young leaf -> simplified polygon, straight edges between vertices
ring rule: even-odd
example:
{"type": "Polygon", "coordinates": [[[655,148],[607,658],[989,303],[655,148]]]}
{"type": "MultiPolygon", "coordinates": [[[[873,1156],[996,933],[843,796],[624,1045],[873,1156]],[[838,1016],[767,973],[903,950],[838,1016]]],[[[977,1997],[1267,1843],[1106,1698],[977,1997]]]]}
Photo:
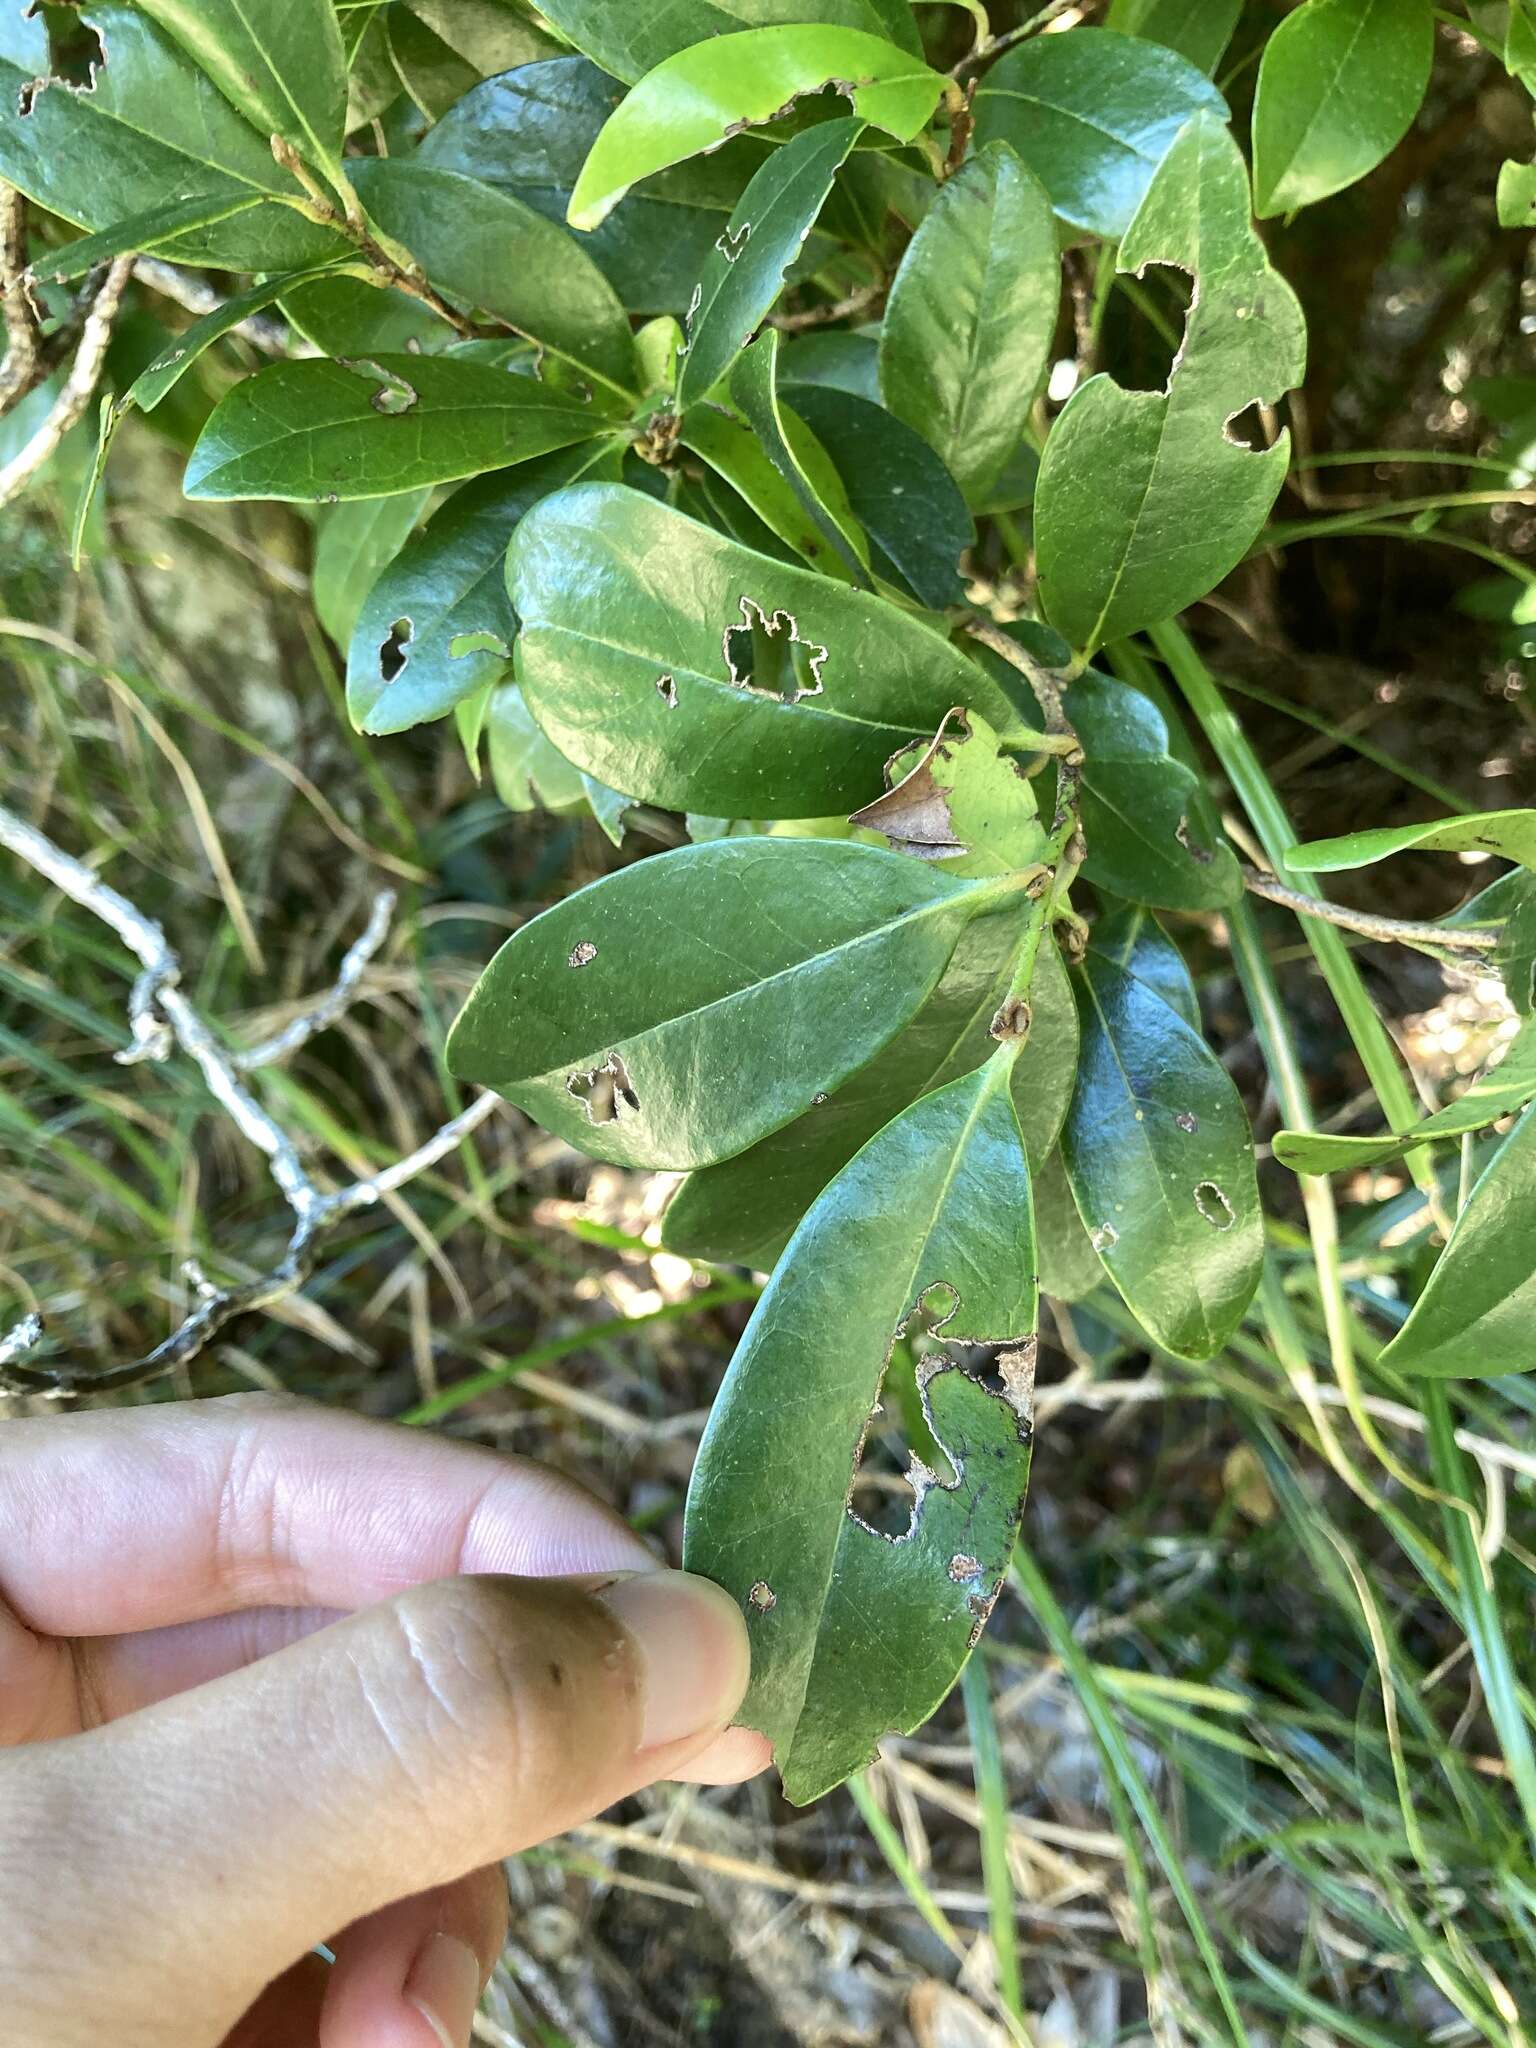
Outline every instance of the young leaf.
{"type": "Polygon", "coordinates": [[[1414,825],[1373,829],[1311,842],[1290,849],[1285,863],[1295,871],[1332,872],[1366,866],[1400,852],[1414,850],[1450,852],[1477,851],[1499,855],[1529,869],[1536,869],[1536,809],[1513,809],[1430,820],[1414,825]]]}
{"type": "Polygon", "coordinates": [[[263,137],[279,135],[310,163],[330,173],[337,168],[344,137],[347,100],[346,65],[336,11],[330,0],[138,0],[138,4],[167,31],[263,137]]]}
{"type": "Polygon", "coordinates": [[[1083,1028],[1077,1083],[1062,1142],[1074,1197],[1093,1244],[1128,1306],[1158,1346],[1182,1358],[1206,1358],[1218,1351],[1238,1326],[1259,1281],[1263,1236],[1251,1134],[1235,1087],[1202,1038],[1142,981],[1090,949],[1076,982],[1083,1028]]]}
{"type": "Polygon", "coordinates": [[[1176,614],[1214,587],[1242,557],[1260,527],[1283,481],[1289,458],[1289,434],[1257,452],[1228,437],[1227,424],[1252,403],[1273,400],[1302,378],[1306,328],[1291,288],[1273,271],[1249,217],[1246,173],[1236,143],[1214,114],[1193,118],[1169,151],[1118,251],[1118,268],[1138,272],[1154,262],[1177,265],[1197,280],[1184,338],[1166,392],[1125,390],[1101,374],[1073,393],[1051,431],[1042,462],[1034,512],[1041,600],[1049,621],[1082,650],[1176,614]]]}
{"type": "Polygon", "coordinates": [[[744,1607],[753,1641],[752,1682],[739,1718],[771,1740],[788,1798],[804,1804],[871,1759],[884,1733],[913,1731],[945,1697],[981,1632],[1009,1562],[1027,1480],[1037,1295],[1029,1175],[1003,1065],[996,1061],[913,1104],[870,1141],[815,1202],[756,1308],[710,1415],[689,1490],[684,1563],[730,1590],[744,1607]],[[862,1445],[895,1341],[920,1325],[939,1345],[921,1367],[924,1419],[954,1473],[948,1480],[915,1463],[910,1527],[894,1540],[872,1529],[849,1503],[862,1445]],[[971,1375],[942,1346],[971,1342],[1002,1345],[999,1391],[971,1375]]]}
{"type": "Polygon", "coordinates": [[[1009,886],[958,882],[897,856],[851,842],[735,837],[683,848],[617,871],[541,914],[509,939],[484,974],[449,1036],[448,1061],[454,1074],[504,1094],[552,1131],[594,1156],[625,1164],[686,1169],[729,1157],[798,1115],[868,1061],[899,1031],[937,982],[969,918],[1008,900],[1009,886]]]}
{"type": "Polygon", "coordinates": [[[380,734],[400,731],[437,717],[501,678],[511,663],[518,622],[506,590],[503,558],[518,521],[542,497],[612,458],[611,444],[591,441],[479,479],[458,490],[396,556],[369,589],[348,647],[347,708],[358,730],[380,734]]]}
{"type": "Polygon", "coordinates": [[[520,334],[572,362],[622,393],[634,391],[637,368],[628,320],[612,288],[586,252],[566,234],[520,200],[469,177],[411,160],[358,160],[352,167],[353,183],[372,220],[388,236],[412,252],[431,281],[456,300],[485,310],[520,334]]]}
{"type": "Polygon", "coordinates": [[[248,271],[306,267],[346,253],[342,238],[275,200],[301,197],[298,185],[274,163],[266,137],[249,126],[177,45],[134,7],[111,4],[91,7],[84,18],[99,34],[105,55],[87,92],[48,77],[47,34],[33,36],[14,3],[0,34],[0,176],[44,207],[89,230],[107,230],[127,213],[171,205],[194,193],[264,202],[215,224],[186,232],[168,251],[182,262],[248,271]]]}
{"type": "Polygon", "coordinates": [[[1417,1146],[1482,1129],[1536,1097],[1536,1020],[1528,1020],[1510,1044],[1499,1064],[1481,1075],[1450,1104],[1401,1133],[1385,1133],[1376,1137],[1354,1137],[1329,1133],[1282,1130],[1276,1133],[1272,1148],[1280,1162],[1298,1173],[1322,1174],[1374,1165],[1397,1158],[1417,1146]]]}
{"type": "Polygon", "coordinates": [[[803,24],[753,29],[696,43],[662,62],[639,82],[600,132],[573,191],[567,216],[574,228],[596,227],[636,181],[714,147],[742,127],[775,121],[795,99],[834,84],[849,96],[856,116],[906,142],[913,139],[932,115],[944,81],[914,56],[882,38],[854,30],[803,24]]]}
{"type": "Polygon", "coordinates": [[[858,532],[841,481],[828,458],[798,421],[783,419],[784,429],[794,435],[798,462],[781,467],[771,457],[741,411],[716,399],[691,409],[678,436],[683,447],[698,455],[744,502],[749,517],[727,510],[705,479],[705,496],[712,513],[712,525],[778,559],[791,559],[777,544],[781,541],[803,561],[842,582],[851,578],[841,550],[830,547],[823,522],[827,505],[835,505],[844,518],[848,535],[858,532]],[[812,473],[821,489],[796,491],[785,472],[791,465],[799,470],[801,483],[812,473]],[[807,499],[818,502],[818,517],[808,509],[807,499]]]}
{"type": "Polygon", "coordinates": [[[850,510],[868,538],[871,568],[930,608],[941,609],[964,598],[958,560],[975,538],[974,524],[961,492],[925,439],[880,406],[843,390],[817,383],[788,381],[803,361],[793,345],[779,354],[780,393],[793,418],[803,421],[832,462],[847,491],[850,510]]]}
{"type": "Polygon", "coordinates": [[[769,328],[745,351],[732,374],[730,392],[745,416],[756,439],[851,582],[865,590],[873,589],[867,570],[868,543],[851,517],[841,482],[823,454],[819,466],[821,477],[832,486],[824,498],[795,444],[814,439],[802,425],[786,417],[780,406],[777,386],[778,332],[769,328]]]}
{"type": "Polygon", "coordinates": [[[581,776],[560,756],[533,721],[515,684],[503,684],[491,690],[486,708],[485,729],[490,775],[499,800],[511,811],[521,813],[537,809],[566,811],[584,802],[585,792],[581,776]]]}
{"type": "Polygon", "coordinates": [[[1011,144],[1048,193],[1063,220],[1114,241],[1125,233],[1176,136],[1191,118],[1204,113],[1217,124],[1227,119],[1227,104],[1210,80],[1170,49],[1109,30],[1078,28],[1068,34],[1034,36],[1006,54],[983,78],[976,102],[976,140],[979,146],[997,139],[1011,144]]]}
{"type": "Polygon", "coordinates": [[[1163,45],[1177,52],[1207,76],[1213,74],[1231,39],[1242,12],[1243,0],[1113,0],[1107,23],[1108,28],[1163,45]]]}
{"type": "Polygon", "coordinates": [[[430,494],[425,489],[391,496],[368,499],[327,507],[318,515],[312,570],[312,597],[324,630],[338,646],[345,647],[353,634],[360,608],[372,583],[403,546],[418,521],[430,494]]]}
{"type": "Polygon", "coordinates": [[[1447,1243],[1407,1321],[1381,1355],[1382,1367],[1413,1375],[1478,1379],[1529,1371],[1533,1363],[1532,1331],[1536,1326],[1536,1269],[1531,1250],[1531,1219],[1536,1213],[1536,1108],[1528,1107],[1476,1181],[1447,1243]]]}
{"type": "Polygon", "coordinates": [[[880,384],[887,407],[926,438],[972,503],[993,483],[1022,437],[1056,324],[1061,275],[1054,216],[1047,193],[1006,142],[990,142],[944,183],[907,249],[890,292],[880,343],[880,384]]]}
{"type": "Polygon", "coordinates": [[[630,489],[587,483],[548,497],[522,521],[509,554],[509,588],[522,625],[517,668],[534,714],[562,752],[592,775],[647,802],[720,816],[771,818],[843,814],[878,790],[883,762],[902,745],[930,738],[951,706],[977,709],[1007,744],[1017,742],[1022,722],[996,683],[933,630],[887,602],[758,555],[630,489]]]}
{"type": "Polygon", "coordinates": [[[610,0],[553,0],[540,11],[564,36],[613,77],[633,84],[682,49],[749,28],[814,21],[886,38],[918,57],[922,45],[907,0],[691,0],[682,8],[673,0],[627,0],[619,7],[610,0]]]}
{"type": "Polygon", "coordinates": [[[1151,700],[1129,686],[1088,669],[1067,690],[1066,709],[1085,751],[1081,775],[1081,816],[1088,851],[1084,871],[1089,880],[1134,903],[1184,910],[1214,909],[1236,901],[1243,887],[1236,859],[1224,840],[1207,847],[1190,814],[1198,779],[1168,752],[1168,728],[1151,700]]]}
{"type": "Polygon", "coordinates": [[[850,117],[809,128],[771,155],[754,175],[704,261],[687,321],[687,341],[676,392],[679,409],[708,392],[726,373],[774,303],[819,214],[836,175],[863,129],[863,123],[850,117]]]}
{"type": "Polygon", "coordinates": [[[469,477],[599,435],[606,425],[601,415],[528,378],[479,362],[402,354],[340,361],[302,360],[276,364],[237,384],[216,408],[191,455],[184,486],[188,498],[211,500],[258,498],[322,502],[393,494],[469,477]]]}
{"type": "Polygon", "coordinates": [[[1348,187],[1376,166],[1406,134],[1423,100],[1433,57],[1434,23],[1431,0],[1311,0],[1279,23],[1265,47],[1257,81],[1252,132],[1254,194],[1260,218],[1290,212],[1348,187]]]}

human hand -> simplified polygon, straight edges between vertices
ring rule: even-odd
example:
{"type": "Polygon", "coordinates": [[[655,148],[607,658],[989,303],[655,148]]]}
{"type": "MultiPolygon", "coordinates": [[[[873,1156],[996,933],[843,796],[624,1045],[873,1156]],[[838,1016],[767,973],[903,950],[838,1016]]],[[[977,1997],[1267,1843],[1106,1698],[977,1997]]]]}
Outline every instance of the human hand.
{"type": "Polygon", "coordinates": [[[0,2035],[15,2048],[460,2048],[506,1929],[505,1885],[496,1863],[662,1777],[732,1782],[767,1761],[760,1737],[726,1728],[748,1678],[746,1630],[734,1602],[706,1582],[663,1570],[623,1523],[569,1481],[523,1460],[287,1399],[236,1398],[0,1423],[0,2035]]]}

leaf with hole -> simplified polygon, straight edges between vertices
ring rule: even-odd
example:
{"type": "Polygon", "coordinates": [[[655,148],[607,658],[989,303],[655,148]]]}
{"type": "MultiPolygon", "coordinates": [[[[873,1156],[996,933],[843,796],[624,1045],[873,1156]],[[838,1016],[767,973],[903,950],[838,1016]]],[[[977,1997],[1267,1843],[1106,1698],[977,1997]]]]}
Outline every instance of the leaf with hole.
{"type": "Polygon", "coordinates": [[[1288,433],[1255,452],[1229,436],[1228,423],[1252,404],[1272,402],[1301,379],[1305,365],[1305,325],[1290,286],[1271,267],[1250,219],[1246,173],[1237,146],[1217,116],[1205,112],[1192,120],[1169,151],[1117,253],[1119,270],[1141,273],[1151,264],[1174,264],[1196,279],[1184,337],[1165,392],[1125,390],[1104,374],[1092,377],[1071,396],[1047,438],[1034,507],[1041,603],[1049,622],[1085,651],[1176,613],[1213,589],[1247,552],[1284,480],[1289,458],[1288,433]]]}
{"type": "Polygon", "coordinates": [[[1529,1371],[1536,1360],[1531,1334],[1536,1327],[1536,1264],[1532,1258],[1531,1217],[1536,1214],[1536,1108],[1528,1107],[1484,1168],[1460,1212],[1446,1246],[1403,1327],[1381,1355],[1382,1368],[1413,1376],[1479,1379],[1529,1371]]]}
{"type": "Polygon", "coordinates": [[[596,227],[636,181],[713,148],[743,128],[777,121],[798,98],[833,85],[850,99],[855,116],[903,141],[912,141],[932,115],[942,88],[942,77],[897,45],[858,30],[803,24],[752,29],[695,44],[668,58],[644,76],[606,123],[583,166],[569,204],[568,218],[575,228],[596,227]]]}
{"type": "Polygon", "coordinates": [[[932,1713],[956,1679],[984,1626],[1010,1559],[1027,1481],[1037,1293],[1028,1167],[1001,1059],[912,1104],[872,1139],[817,1198],[754,1311],[711,1413],[689,1487],[684,1565],[720,1583],[740,1601],[752,1636],[752,1681],[738,1719],[769,1737],[789,1799],[804,1804],[870,1761],[886,1732],[911,1732],[932,1713]],[[887,1535],[864,1519],[872,1509],[857,1479],[891,1353],[900,1337],[923,1345],[919,1373],[925,1420],[950,1472],[911,1467],[914,1495],[905,1530],[887,1535]],[[996,1383],[972,1375],[950,1346],[997,1345],[996,1383]]]}
{"type": "Polygon", "coordinates": [[[242,381],[220,402],[192,453],[183,484],[188,498],[210,500],[257,498],[319,502],[387,495],[467,478],[603,434],[603,415],[547,388],[536,380],[479,362],[402,354],[331,361],[307,360],[279,363],[242,381]]]}
{"type": "Polygon", "coordinates": [[[1198,1360],[1214,1355],[1235,1332],[1257,1287],[1264,1250],[1251,1132],[1235,1087],[1203,1039],[1141,979],[1090,949],[1076,978],[1082,1033],[1077,1082],[1061,1145],[1078,1212],[1117,1289],[1155,1344],[1177,1356],[1198,1360]]]}
{"type": "Polygon", "coordinates": [[[1227,120],[1227,103],[1208,78],[1172,50],[1106,29],[1078,29],[1068,34],[1036,36],[1008,52],[984,75],[976,101],[976,141],[979,147],[997,139],[1011,145],[1047,191],[1058,215],[1070,224],[1115,241],[1125,233],[1180,131],[1193,117],[1204,115],[1217,124],[1227,120]]]}
{"type": "Polygon", "coordinates": [[[326,632],[339,647],[347,647],[371,585],[407,541],[426,506],[430,492],[419,490],[391,496],[359,500],[325,507],[318,515],[312,566],[312,592],[315,609],[326,632]]]}
{"type": "Polygon", "coordinates": [[[914,56],[921,55],[921,43],[907,0],[688,0],[684,7],[671,0],[627,0],[619,7],[610,0],[554,0],[542,10],[546,18],[581,51],[615,78],[634,84],[678,52],[746,29],[811,22],[852,29],[890,40],[914,56]]]}
{"type": "Polygon", "coordinates": [[[612,873],[532,920],[506,943],[479,982],[449,1037],[448,1064],[460,1078],[497,1089],[551,1131],[596,1157],[636,1166],[690,1168],[730,1157],[793,1118],[875,1056],[917,1010],[938,981],[969,919],[1009,902],[1010,885],[958,882],[878,849],[836,840],[733,838],[686,847],[612,873]]]}
{"type": "Polygon", "coordinates": [[[330,174],[338,168],[344,135],[347,99],[346,63],[333,0],[138,0],[138,4],[168,32],[261,136],[280,136],[311,164],[330,174]]]}
{"type": "Polygon", "coordinates": [[[993,484],[1023,437],[1055,329],[1062,280],[1055,221],[1047,192],[1006,142],[992,142],[977,152],[943,185],[904,254],[889,296],[880,339],[879,373],[883,399],[891,411],[925,437],[973,504],[993,484]]]}
{"type": "Polygon", "coordinates": [[[1536,809],[1511,809],[1428,820],[1416,825],[1372,829],[1297,845],[1286,854],[1286,864],[1293,870],[1307,872],[1335,872],[1363,867],[1404,851],[1494,854],[1536,871],[1536,809]]]}
{"type": "Polygon", "coordinates": [[[1279,23],[1265,46],[1257,81],[1252,124],[1253,182],[1258,214],[1266,218],[1310,205],[1356,182],[1383,160],[1408,131],[1423,101],[1433,57],[1434,13],[1429,0],[1310,0],[1279,23]]]}
{"type": "MultiPolygon", "coordinates": [[[[677,1190],[664,1216],[662,1243],[679,1254],[768,1270],[775,1264],[809,1207],[839,1171],[893,1117],[930,1091],[977,1069],[996,1049],[989,1028],[1009,989],[1021,928],[1019,911],[978,918],[965,929],[940,983],[900,1034],[823,1102],[737,1156],[689,1175],[677,1190]]],[[[1078,1043],[1076,1002],[1055,944],[1047,937],[1041,945],[1031,989],[1032,1026],[1013,1069],[1012,1094],[1032,1169],[1040,1167],[1056,1143],[1070,1100],[1078,1043]]]]}
{"type": "Polygon", "coordinates": [[[901,750],[885,766],[886,793],[851,815],[850,823],[883,833],[894,849],[920,859],[943,864],[943,871],[973,878],[1041,867],[1048,849],[1033,783],[1022,773],[1023,764],[1002,753],[996,735],[979,714],[951,713],[930,742],[901,750]]]}
{"type": "Polygon", "coordinates": [[[509,588],[523,627],[517,650],[518,672],[534,714],[563,753],[601,781],[663,807],[734,817],[804,817],[846,812],[878,791],[884,760],[914,739],[929,740],[952,705],[978,710],[1007,746],[1019,744],[1022,721],[992,679],[922,621],[877,598],[752,552],[632,489],[586,483],[548,497],[523,520],[509,553],[509,588]]]}

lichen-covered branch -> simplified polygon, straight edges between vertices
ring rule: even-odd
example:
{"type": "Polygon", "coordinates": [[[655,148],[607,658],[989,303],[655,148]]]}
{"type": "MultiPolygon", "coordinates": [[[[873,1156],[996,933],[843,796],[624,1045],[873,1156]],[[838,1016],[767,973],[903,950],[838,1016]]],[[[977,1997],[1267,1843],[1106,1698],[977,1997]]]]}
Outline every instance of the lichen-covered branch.
{"type": "Polygon", "coordinates": [[[19,453],[0,470],[0,508],[12,501],[51,457],[67,433],[84,414],[97,387],[133,265],[131,255],[117,257],[93,291],[72,366],[46,419],[19,453]]]}
{"type": "Polygon", "coordinates": [[[341,1218],[379,1201],[443,1159],[498,1108],[499,1097],[484,1093],[416,1150],[374,1175],[328,1191],[316,1186],[291,1137],[253,1094],[241,1075],[286,1055],[341,1016],[384,938],[394,897],[387,891],[376,900],[365,931],[350,949],[330,990],[282,1031],[246,1052],[227,1049],[180,987],[180,962],[159,925],[25,820],[0,805],[0,843],[65,895],[107,925],[142,966],[129,997],[130,1045],[116,1056],[122,1063],[164,1059],[175,1046],[196,1063],[211,1096],[248,1142],[265,1156],[274,1182],[294,1221],[282,1257],[268,1270],[243,1283],[217,1287],[194,1270],[198,1302],[176,1329],[147,1355],[116,1367],[84,1370],[26,1363],[44,1332],[35,1314],[0,1335],[0,1388],[58,1394],[111,1391],[142,1383],[196,1357],[229,1321],[299,1291],[312,1273],[323,1233],[341,1218]]]}
{"type": "Polygon", "coordinates": [[[1448,928],[1439,924],[1404,921],[1340,905],[1288,887],[1271,874],[1245,864],[1242,871],[1246,888],[1252,893],[1296,912],[1334,925],[1368,939],[1386,943],[1399,943],[1445,951],[1487,956],[1497,943],[1498,933],[1491,928],[1448,928]]]}
{"type": "Polygon", "coordinates": [[[42,379],[44,358],[41,327],[24,279],[27,261],[25,200],[19,191],[8,185],[0,185],[0,285],[7,346],[4,360],[0,367],[0,414],[6,413],[42,379]]]}

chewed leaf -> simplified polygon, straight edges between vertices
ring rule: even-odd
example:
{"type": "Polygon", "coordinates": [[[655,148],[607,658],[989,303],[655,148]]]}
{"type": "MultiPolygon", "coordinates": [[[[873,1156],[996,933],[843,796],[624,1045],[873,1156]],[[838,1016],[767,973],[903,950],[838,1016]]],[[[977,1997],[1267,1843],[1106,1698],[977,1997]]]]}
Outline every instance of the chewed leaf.
{"type": "Polygon", "coordinates": [[[448,1058],[455,1074],[500,1091],[551,1130],[594,1156],[634,1165],[689,1168],[732,1156],[808,1108],[816,1094],[836,1087],[894,1036],[935,986],[969,918],[1008,899],[1008,886],[957,881],[872,847],[847,842],[733,837],[688,847],[621,869],[535,918],[509,940],[486,971],[449,1037],[448,1058]],[[605,1074],[611,1081],[606,1114],[594,1107],[593,1089],[605,1074]]]}
{"type": "Polygon", "coordinates": [[[1300,872],[1332,872],[1365,866],[1398,853],[1408,851],[1471,852],[1493,853],[1536,871],[1536,809],[1513,809],[1431,820],[1417,825],[1374,829],[1295,846],[1286,856],[1288,866],[1300,872]]]}
{"type": "Polygon", "coordinates": [[[1020,764],[1000,752],[997,735],[979,714],[952,711],[928,746],[902,750],[886,765],[887,792],[852,815],[850,822],[883,832],[894,848],[920,859],[945,862],[946,872],[976,876],[1021,870],[1040,861],[1047,846],[1033,786],[1020,772],[1020,764]]]}
{"type": "Polygon", "coordinates": [[[1251,450],[1229,435],[1229,422],[1255,402],[1272,402],[1301,379],[1305,364],[1305,325],[1295,294],[1271,266],[1250,218],[1247,175],[1236,144],[1216,114],[1207,112],[1192,118],[1169,150],[1119,248],[1117,268],[1140,275],[1151,264],[1177,265],[1196,280],[1184,337],[1165,392],[1124,390],[1105,375],[1093,377],[1073,394],[1051,431],[1040,470],[1035,517],[1042,604],[1051,623],[1083,650],[1173,615],[1212,589],[1239,561],[1265,519],[1287,471],[1288,435],[1265,450],[1251,450]]]}
{"type": "Polygon", "coordinates": [[[810,1209],[753,1315],[709,1421],[689,1492],[684,1562],[740,1599],[753,1637],[753,1680],[740,1718],[770,1738],[788,1796],[799,1804],[824,1793],[871,1758],[882,1735],[913,1730],[947,1694],[981,1631],[1008,1564],[1027,1483],[1037,1290],[1028,1168],[1002,1059],[915,1102],[867,1144],[810,1209]],[[938,1475],[914,1463],[912,1515],[904,1532],[882,1535],[849,1506],[862,1448],[895,1341],[924,1330],[934,1346],[918,1370],[926,1422],[952,1471],[938,1475]],[[993,1380],[976,1378],[946,1347],[998,1346],[993,1380]]]}
{"type": "Polygon", "coordinates": [[[569,203],[568,220],[577,229],[597,228],[634,182],[711,149],[742,129],[780,119],[798,98],[832,86],[849,97],[854,115],[905,142],[913,139],[934,111],[943,83],[941,76],[897,46],[864,31],[806,24],[767,27],[712,37],[675,53],[643,77],[603,127],[583,167],[569,203]]]}

